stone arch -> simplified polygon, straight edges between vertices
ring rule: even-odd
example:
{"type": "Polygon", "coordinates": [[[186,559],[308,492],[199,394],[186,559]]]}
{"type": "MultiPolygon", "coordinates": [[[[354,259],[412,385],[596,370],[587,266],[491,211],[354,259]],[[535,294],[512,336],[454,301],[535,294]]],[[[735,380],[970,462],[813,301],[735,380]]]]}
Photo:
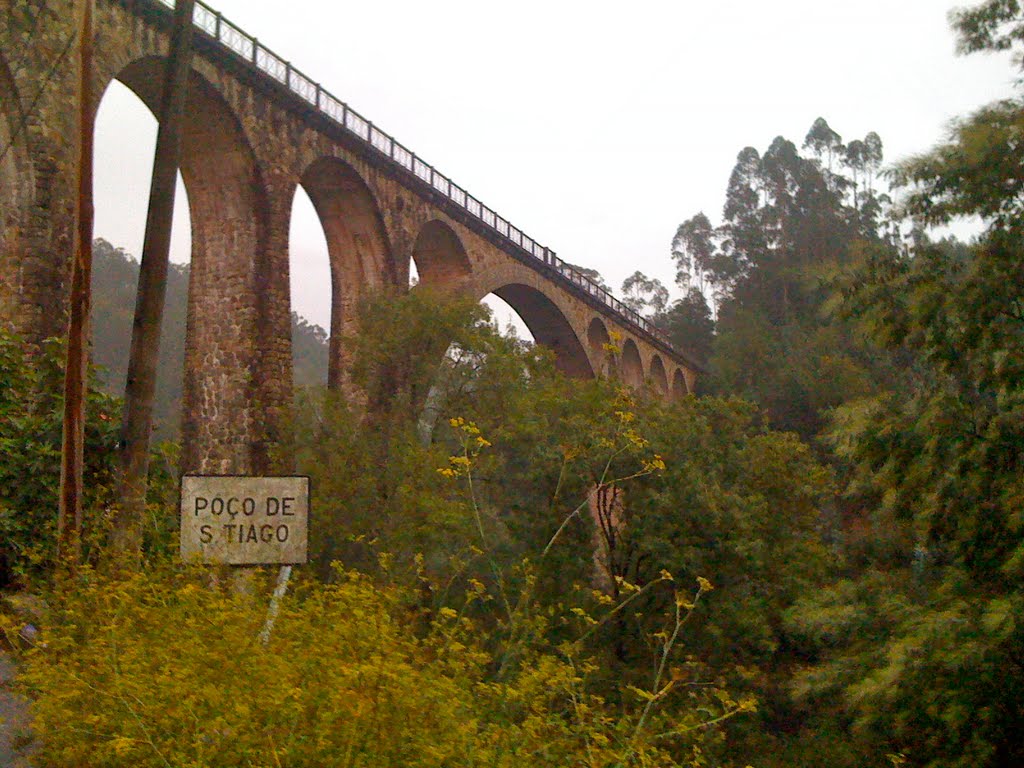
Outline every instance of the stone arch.
{"type": "Polygon", "coordinates": [[[412,258],[415,263],[421,284],[437,287],[459,287],[467,280],[471,273],[471,264],[463,243],[451,227],[442,221],[433,219],[422,226],[413,247],[412,258]]]}
{"type": "MultiPolygon", "coordinates": [[[[266,241],[268,213],[265,188],[255,157],[237,116],[209,81],[192,70],[182,133],[180,169],[188,194],[192,246],[183,395],[183,470],[228,473],[251,471],[261,460],[257,410],[262,382],[258,362],[265,344],[265,297],[272,281],[288,277],[268,274],[266,241]]],[[[158,115],[166,59],[146,55],[129,63],[115,76],[158,115]]]]}
{"type": "Polygon", "coordinates": [[[677,368],[673,376],[672,389],[672,398],[676,400],[681,400],[688,394],[688,390],[685,377],[681,369],[677,368]]]}
{"type": "Polygon", "coordinates": [[[25,262],[25,236],[35,187],[33,167],[29,155],[23,121],[22,106],[14,79],[1,52],[0,54],[0,171],[0,323],[32,336],[37,335],[30,331],[35,324],[23,314],[38,310],[38,303],[33,300],[32,291],[24,284],[25,272],[20,266],[25,262]]]}
{"type": "Polygon", "coordinates": [[[661,396],[667,398],[669,393],[669,385],[666,370],[663,362],[660,356],[656,354],[651,359],[649,370],[649,379],[655,391],[661,396]]]}
{"type": "Polygon", "coordinates": [[[370,293],[394,286],[396,282],[395,267],[381,212],[375,196],[358,172],[347,163],[335,157],[322,157],[310,164],[299,180],[313,204],[322,225],[327,243],[331,274],[332,290],[328,386],[335,389],[341,386],[345,367],[343,339],[355,331],[360,301],[370,293]]]}
{"type": "Polygon", "coordinates": [[[643,386],[644,378],[643,367],[638,347],[633,339],[627,339],[622,346],[620,365],[620,376],[623,382],[633,388],[638,389],[643,386]]]}
{"type": "Polygon", "coordinates": [[[594,317],[589,324],[587,331],[587,341],[594,369],[603,375],[607,373],[607,362],[608,354],[607,347],[611,342],[609,333],[603,321],[599,317],[594,317]]]}
{"type": "Polygon", "coordinates": [[[538,343],[553,350],[557,369],[569,377],[585,379],[594,377],[594,372],[585,348],[562,311],[551,299],[538,289],[524,284],[509,283],[491,291],[511,306],[522,319],[538,343]]]}

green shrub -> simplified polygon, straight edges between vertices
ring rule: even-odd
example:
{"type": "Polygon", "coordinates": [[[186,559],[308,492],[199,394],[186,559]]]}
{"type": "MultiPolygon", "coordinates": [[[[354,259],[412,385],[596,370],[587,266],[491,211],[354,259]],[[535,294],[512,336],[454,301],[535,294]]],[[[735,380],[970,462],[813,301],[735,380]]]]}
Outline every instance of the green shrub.
{"type": "MultiPolygon", "coordinates": [[[[41,574],[55,553],[62,428],[64,346],[52,339],[30,354],[20,338],[0,329],[0,584],[26,580],[41,574]]],[[[120,407],[116,399],[100,393],[92,386],[87,400],[86,415],[84,485],[85,541],[87,556],[103,533],[103,509],[109,504],[114,466],[120,407]]]]}

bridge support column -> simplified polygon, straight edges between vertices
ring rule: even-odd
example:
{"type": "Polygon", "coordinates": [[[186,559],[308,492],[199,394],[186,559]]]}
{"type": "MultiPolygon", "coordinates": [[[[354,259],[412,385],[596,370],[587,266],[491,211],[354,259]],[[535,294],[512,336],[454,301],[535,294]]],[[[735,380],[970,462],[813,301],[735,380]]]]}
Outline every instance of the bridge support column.
{"type": "Polygon", "coordinates": [[[265,366],[260,356],[269,351],[266,318],[268,304],[277,293],[275,280],[287,280],[287,271],[275,276],[269,272],[273,263],[265,188],[255,171],[243,179],[212,173],[190,175],[187,162],[183,167],[189,192],[192,227],[192,260],[189,292],[183,394],[182,471],[212,474],[244,474],[265,471],[267,459],[264,408],[274,406],[272,391],[265,391],[265,366]]]}
{"type": "Polygon", "coordinates": [[[271,170],[267,174],[267,242],[261,252],[257,280],[257,300],[259,345],[255,382],[256,396],[260,404],[259,437],[253,458],[260,472],[289,473],[295,469],[290,458],[286,460],[276,455],[276,447],[288,436],[283,433],[289,428],[293,396],[293,376],[289,238],[291,214],[295,191],[295,182],[284,173],[271,170]]]}
{"type": "Polygon", "coordinates": [[[42,80],[37,73],[49,71],[49,63],[65,49],[68,36],[73,32],[73,15],[68,15],[67,23],[46,26],[32,37],[31,44],[24,42],[33,15],[9,9],[11,25],[0,31],[0,148],[4,151],[0,163],[0,323],[18,333],[34,346],[50,336],[62,336],[66,333],[67,303],[74,226],[76,106],[75,68],[67,58],[68,65],[55,68],[42,80]],[[18,56],[18,71],[11,70],[3,58],[9,52],[18,56]]]}

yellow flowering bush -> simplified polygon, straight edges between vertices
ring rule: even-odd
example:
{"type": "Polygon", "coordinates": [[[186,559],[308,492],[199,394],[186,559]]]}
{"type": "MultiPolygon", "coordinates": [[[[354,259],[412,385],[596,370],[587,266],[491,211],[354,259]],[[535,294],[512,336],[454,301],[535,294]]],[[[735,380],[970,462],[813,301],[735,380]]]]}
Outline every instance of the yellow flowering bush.
{"type": "Polygon", "coordinates": [[[264,598],[208,584],[209,578],[198,570],[160,570],[117,581],[92,576],[76,587],[56,608],[54,625],[45,632],[46,644],[29,652],[21,680],[35,698],[35,731],[43,745],[46,764],[58,766],[441,765],[467,749],[473,734],[472,701],[462,676],[473,676],[481,659],[467,650],[456,657],[430,658],[431,647],[406,634],[395,621],[393,595],[350,573],[332,585],[306,585],[283,604],[267,646],[257,640],[267,612],[264,598]]]}
{"type": "MultiPolygon", "coordinates": [[[[664,748],[672,746],[675,754],[699,755],[699,739],[706,713],[675,710],[672,721],[652,716],[649,700],[634,707],[610,706],[587,682],[594,669],[571,643],[557,649],[530,642],[513,673],[497,677],[472,621],[452,609],[441,609],[434,615],[410,592],[339,568],[332,584],[301,580],[284,600],[267,645],[258,640],[267,615],[265,574],[255,574],[245,589],[223,574],[194,567],[166,565],[116,580],[88,571],[57,590],[43,642],[25,654],[20,682],[34,702],[34,731],[42,746],[41,764],[51,766],[172,766],[184,768],[243,766],[559,766],[680,765],[664,748]]],[[[725,716],[743,706],[727,701],[719,709],[725,716]]]]}

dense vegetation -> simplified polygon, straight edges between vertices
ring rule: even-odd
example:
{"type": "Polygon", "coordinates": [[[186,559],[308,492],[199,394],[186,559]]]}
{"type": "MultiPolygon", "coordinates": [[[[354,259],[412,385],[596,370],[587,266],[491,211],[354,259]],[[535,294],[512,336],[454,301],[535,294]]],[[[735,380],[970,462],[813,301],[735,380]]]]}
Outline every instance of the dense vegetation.
{"type": "Polygon", "coordinates": [[[795,439],[758,428],[748,404],[707,398],[676,409],[632,397],[607,380],[581,385],[560,378],[549,355],[499,334],[474,306],[443,301],[419,291],[367,305],[351,371],[367,402],[353,407],[326,393],[307,392],[309,402],[297,409],[293,444],[280,446],[281,457],[311,474],[317,493],[314,563],[286,603],[266,654],[257,638],[265,609],[264,575],[252,574],[253,585],[236,593],[207,572],[174,564],[174,532],[155,514],[148,523],[148,563],[132,578],[88,569],[51,592],[43,646],[28,654],[23,682],[38,702],[36,723],[46,759],[57,765],[141,765],[245,765],[274,757],[284,764],[315,765],[347,752],[356,765],[568,764],[586,754],[591,765],[699,765],[727,750],[724,734],[707,726],[754,712],[757,683],[722,650],[722,639],[756,627],[758,639],[736,645],[737,651],[760,660],[782,609],[807,578],[806,564],[821,554],[813,532],[816,503],[826,479],[814,458],[795,439]],[[660,455],[682,447],[686,456],[669,466],[660,455]],[[688,623],[703,630],[685,644],[680,630],[688,623]],[[766,602],[776,572],[786,589],[766,602]],[[717,536],[721,544],[708,552],[698,542],[717,536]],[[766,541],[751,552],[744,534],[766,541]],[[253,719],[257,700],[272,707],[253,719]],[[188,629],[169,640],[166,626],[188,629]],[[702,574],[717,571],[715,585],[702,574]]]}
{"type": "MultiPolygon", "coordinates": [[[[51,765],[794,766],[962,768],[1024,765],[1024,274],[1024,175],[1020,146],[1024,99],[986,106],[954,124],[944,144],[883,172],[883,141],[874,133],[847,142],[821,118],[798,143],[779,136],[763,151],[744,147],[728,180],[720,224],[700,212],[680,224],[671,245],[682,299],[638,271],[622,286],[629,304],[653,318],[712,367],[702,396],[668,404],[606,381],[566,382],[545,351],[498,333],[481,307],[416,291],[368,301],[346,351],[354,399],[316,387],[301,388],[276,463],[311,475],[316,494],[311,565],[300,573],[265,647],[260,639],[272,573],[229,574],[176,563],[171,453],[153,467],[144,567],[126,575],[105,563],[102,542],[110,505],[117,401],[103,394],[90,401],[87,566],[73,577],[51,571],[57,457],[59,348],[28,357],[16,339],[0,339],[0,549],[8,579],[48,594],[42,643],[23,655],[22,685],[33,698],[44,757],[51,765]],[[929,239],[928,227],[974,215],[983,229],[972,243],[929,239]]],[[[993,0],[953,16],[964,51],[1015,48],[1024,40],[1024,17],[1015,1],[993,0]]],[[[107,298],[97,302],[97,357],[116,371],[113,316],[130,305],[133,262],[101,242],[107,298]]],[[[182,316],[186,269],[172,274],[170,323],[182,316]]],[[[323,331],[304,327],[314,350],[323,331]]]]}

